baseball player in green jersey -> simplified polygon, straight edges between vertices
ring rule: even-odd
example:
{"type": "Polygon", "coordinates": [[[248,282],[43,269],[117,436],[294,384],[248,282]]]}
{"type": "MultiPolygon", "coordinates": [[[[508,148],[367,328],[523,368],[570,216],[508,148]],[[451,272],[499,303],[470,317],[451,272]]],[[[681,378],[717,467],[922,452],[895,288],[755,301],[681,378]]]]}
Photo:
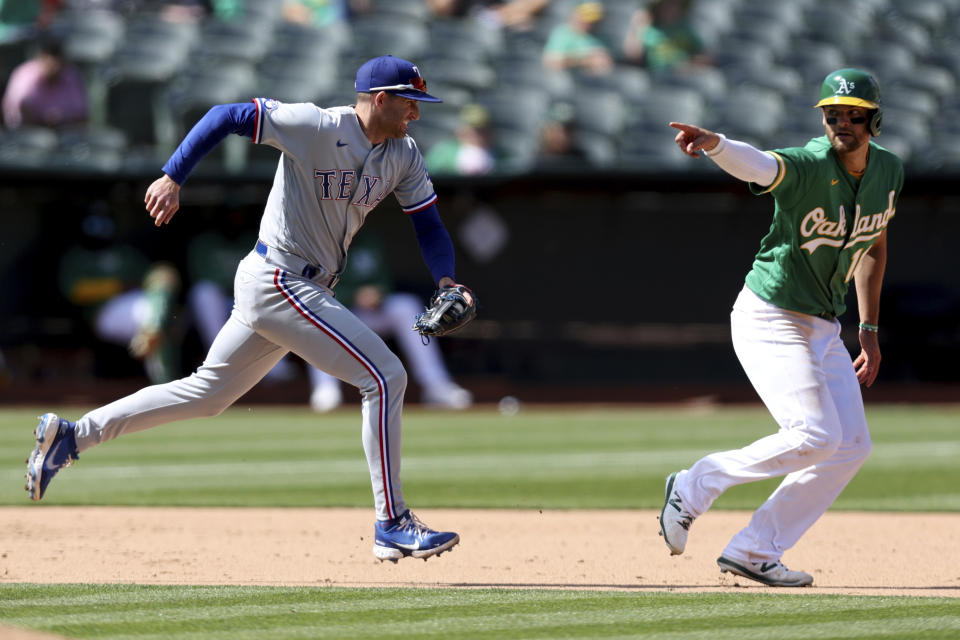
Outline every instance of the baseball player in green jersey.
{"type": "Polygon", "coordinates": [[[753,516],[748,526],[734,536],[717,560],[720,569],[772,586],[807,586],[814,581],[808,573],[786,569],[780,559],[835,500],[866,459],[872,447],[859,384],[872,385],[881,360],[877,337],[880,294],[886,259],[886,236],[904,180],[900,159],[870,139],[881,132],[881,105],[878,85],[869,74],[849,67],[830,73],[822,84],[819,103],[825,136],[810,140],[805,147],[763,151],[697,126],[672,122],[681,151],[697,158],[702,152],[728,173],[749,183],[753,193],[773,195],[774,217],[731,314],[732,340],[736,353],[750,381],[779,426],[779,431],[738,450],[714,453],[667,477],[665,502],[660,517],[660,532],[673,555],[684,551],[690,526],[725,490],[737,484],[784,476],[782,483],[753,516]],[[844,298],[851,281],[856,284],[861,352],[852,360],[840,337],[839,317],[845,310],[844,298]]]}

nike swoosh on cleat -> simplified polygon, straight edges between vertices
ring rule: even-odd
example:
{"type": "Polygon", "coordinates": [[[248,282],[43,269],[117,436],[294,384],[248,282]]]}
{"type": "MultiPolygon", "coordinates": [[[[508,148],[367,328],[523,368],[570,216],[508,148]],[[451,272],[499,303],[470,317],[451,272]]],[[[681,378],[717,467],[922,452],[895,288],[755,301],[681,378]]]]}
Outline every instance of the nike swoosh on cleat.
{"type": "Polygon", "coordinates": [[[394,543],[395,546],[398,547],[409,550],[420,550],[420,545],[419,541],[412,544],[394,543]]]}

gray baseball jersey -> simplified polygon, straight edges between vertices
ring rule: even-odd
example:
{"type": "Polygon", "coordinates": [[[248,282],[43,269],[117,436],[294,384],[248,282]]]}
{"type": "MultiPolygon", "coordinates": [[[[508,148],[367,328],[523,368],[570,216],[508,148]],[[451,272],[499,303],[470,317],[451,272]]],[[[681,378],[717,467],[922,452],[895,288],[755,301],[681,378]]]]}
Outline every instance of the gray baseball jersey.
{"type": "Polygon", "coordinates": [[[335,275],[343,270],[349,245],[371,210],[393,190],[404,212],[412,213],[434,204],[436,196],[421,155],[412,138],[390,139],[373,146],[362,130],[353,107],[321,108],[312,104],[284,104],[274,100],[258,98],[255,102],[258,110],[254,142],[267,144],[283,151],[261,223],[260,239],[269,246],[297,255],[335,275]]]}
{"type": "Polygon", "coordinates": [[[396,518],[406,511],[400,483],[401,414],[407,379],[404,367],[379,336],[332,296],[330,276],[342,272],[351,241],[372,209],[393,191],[405,213],[414,213],[431,206],[437,199],[419,151],[410,136],[373,145],[367,138],[352,107],[321,108],[311,104],[285,104],[258,97],[253,141],[273,146],[283,151],[265,208],[256,249],[239,264],[234,283],[235,306],[230,317],[214,340],[204,364],[192,376],[166,384],[150,387],[86,414],[76,423],[77,446],[80,451],[120,435],[177,420],[218,413],[238,399],[291,350],[310,364],[358,388],[363,399],[362,436],[379,521],[396,518]]]}

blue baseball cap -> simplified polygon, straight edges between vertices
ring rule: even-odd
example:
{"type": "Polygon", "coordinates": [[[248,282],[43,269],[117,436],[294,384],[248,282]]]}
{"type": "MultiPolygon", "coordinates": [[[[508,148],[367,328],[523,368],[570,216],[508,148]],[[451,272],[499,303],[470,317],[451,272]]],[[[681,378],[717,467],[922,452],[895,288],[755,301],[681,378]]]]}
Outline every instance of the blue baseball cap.
{"type": "Polygon", "coordinates": [[[358,69],[355,82],[355,92],[360,93],[372,93],[383,91],[405,98],[421,101],[438,103],[443,101],[426,93],[426,83],[418,69],[412,62],[389,55],[385,55],[369,60],[358,69]]]}

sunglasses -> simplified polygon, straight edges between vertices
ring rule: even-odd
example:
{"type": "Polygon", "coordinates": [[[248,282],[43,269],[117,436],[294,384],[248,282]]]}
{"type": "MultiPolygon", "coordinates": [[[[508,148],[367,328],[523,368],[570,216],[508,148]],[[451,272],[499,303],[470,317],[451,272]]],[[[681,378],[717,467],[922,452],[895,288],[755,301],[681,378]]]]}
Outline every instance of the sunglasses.
{"type": "MultiPolygon", "coordinates": [[[[836,125],[839,120],[839,113],[834,111],[825,111],[825,122],[830,125],[836,125]]],[[[847,118],[851,124],[858,125],[863,124],[867,122],[867,117],[864,115],[858,115],[847,118]]]]}

